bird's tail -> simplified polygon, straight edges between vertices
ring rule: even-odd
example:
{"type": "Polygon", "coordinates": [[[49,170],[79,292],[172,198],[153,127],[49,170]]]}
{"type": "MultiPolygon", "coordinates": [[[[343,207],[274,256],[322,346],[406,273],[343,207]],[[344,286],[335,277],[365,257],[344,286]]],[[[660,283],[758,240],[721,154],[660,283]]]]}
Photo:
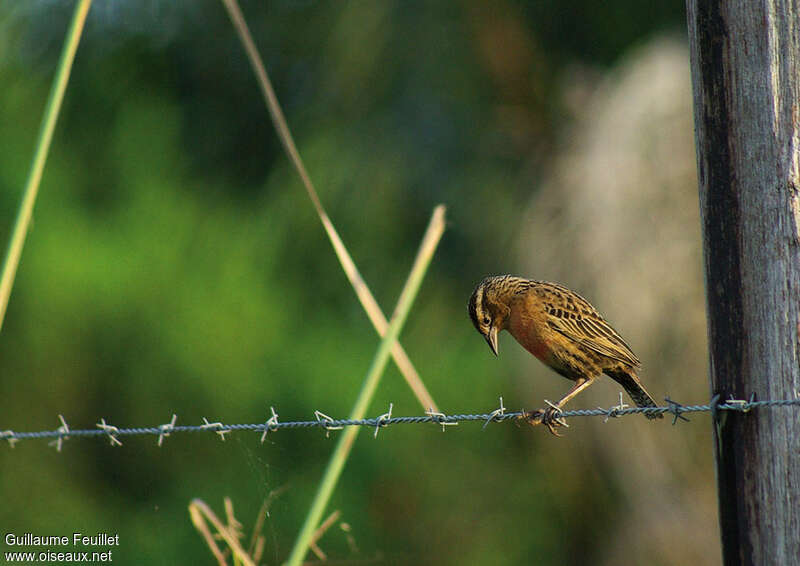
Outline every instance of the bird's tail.
{"type": "MultiPolygon", "coordinates": [[[[657,405],[653,398],[649,394],[642,385],[638,377],[634,371],[617,370],[613,372],[607,372],[607,374],[620,384],[625,390],[638,407],[656,407],[657,405]]],[[[663,418],[663,414],[659,413],[645,413],[645,416],[650,419],[663,418]]]]}

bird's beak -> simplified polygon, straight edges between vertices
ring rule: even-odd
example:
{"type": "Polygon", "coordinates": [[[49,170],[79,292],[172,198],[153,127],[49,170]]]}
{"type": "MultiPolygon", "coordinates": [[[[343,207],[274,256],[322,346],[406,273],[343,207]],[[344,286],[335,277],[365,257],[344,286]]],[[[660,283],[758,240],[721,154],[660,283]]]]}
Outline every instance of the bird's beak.
{"type": "Polygon", "coordinates": [[[488,334],[485,338],[491,349],[494,354],[498,357],[498,331],[497,327],[493,326],[490,329],[488,334]]]}

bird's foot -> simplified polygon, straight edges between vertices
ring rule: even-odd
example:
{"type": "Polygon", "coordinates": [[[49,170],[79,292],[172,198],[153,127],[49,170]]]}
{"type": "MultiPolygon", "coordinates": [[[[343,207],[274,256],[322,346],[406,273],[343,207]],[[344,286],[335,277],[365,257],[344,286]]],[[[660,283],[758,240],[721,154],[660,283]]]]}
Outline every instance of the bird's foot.
{"type": "Polygon", "coordinates": [[[550,404],[546,409],[539,409],[532,411],[524,411],[519,418],[525,420],[532,426],[543,424],[548,427],[549,431],[554,435],[558,437],[563,436],[557,432],[558,427],[563,427],[568,428],[569,426],[561,416],[561,410],[558,406],[550,404]]]}

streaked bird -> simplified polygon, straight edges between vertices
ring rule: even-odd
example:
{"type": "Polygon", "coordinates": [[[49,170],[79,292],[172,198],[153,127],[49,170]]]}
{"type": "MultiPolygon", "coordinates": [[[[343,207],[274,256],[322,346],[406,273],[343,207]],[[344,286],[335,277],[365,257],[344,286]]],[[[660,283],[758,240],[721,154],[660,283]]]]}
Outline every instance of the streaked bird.
{"type": "MultiPolygon", "coordinates": [[[[593,383],[601,374],[606,374],[620,384],[638,407],[655,407],[656,403],[643,386],[637,374],[641,364],[639,360],[622,338],[587,300],[564,286],[550,282],[538,281],[507,275],[486,277],[478,284],[469,301],[468,308],[470,317],[475,327],[486,340],[494,354],[498,355],[498,334],[505,329],[527,350],[542,362],[561,375],[573,381],[574,385],[557,403],[544,410],[525,413],[524,417],[533,424],[544,423],[556,435],[555,425],[562,424],[557,413],[570,400],[593,383]]],[[[661,414],[646,413],[648,419],[661,418],[661,414]]]]}

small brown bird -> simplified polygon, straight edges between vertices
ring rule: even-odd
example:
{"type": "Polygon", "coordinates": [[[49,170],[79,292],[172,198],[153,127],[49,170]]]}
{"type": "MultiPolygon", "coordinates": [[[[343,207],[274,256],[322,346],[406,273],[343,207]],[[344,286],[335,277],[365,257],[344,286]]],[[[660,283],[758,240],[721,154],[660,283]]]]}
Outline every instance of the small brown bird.
{"type": "MultiPolygon", "coordinates": [[[[494,354],[498,355],[498,333],[506,329],[521,345],[542,362],[563,376],[574,381],[574,385],[560,401],[546,410],[525,413],[524,417],[533,424],[545,423],[555,435],[554,424],[563,424],[557,417],[558,410],[571,399],[592,384],[603,372],[620,384],[639,407],[654,407],[656,403],[643,387],[636,372],[640,365],[640,361],[625,342],[588,301],[572,291],[558,284],[504,275],[484,278],[478,285],[469,300],[468,309],[472,322],[488,343],[494,354]]],[[[645,414],[649,418],[661,418],[662,414],[645,414]]]]}

